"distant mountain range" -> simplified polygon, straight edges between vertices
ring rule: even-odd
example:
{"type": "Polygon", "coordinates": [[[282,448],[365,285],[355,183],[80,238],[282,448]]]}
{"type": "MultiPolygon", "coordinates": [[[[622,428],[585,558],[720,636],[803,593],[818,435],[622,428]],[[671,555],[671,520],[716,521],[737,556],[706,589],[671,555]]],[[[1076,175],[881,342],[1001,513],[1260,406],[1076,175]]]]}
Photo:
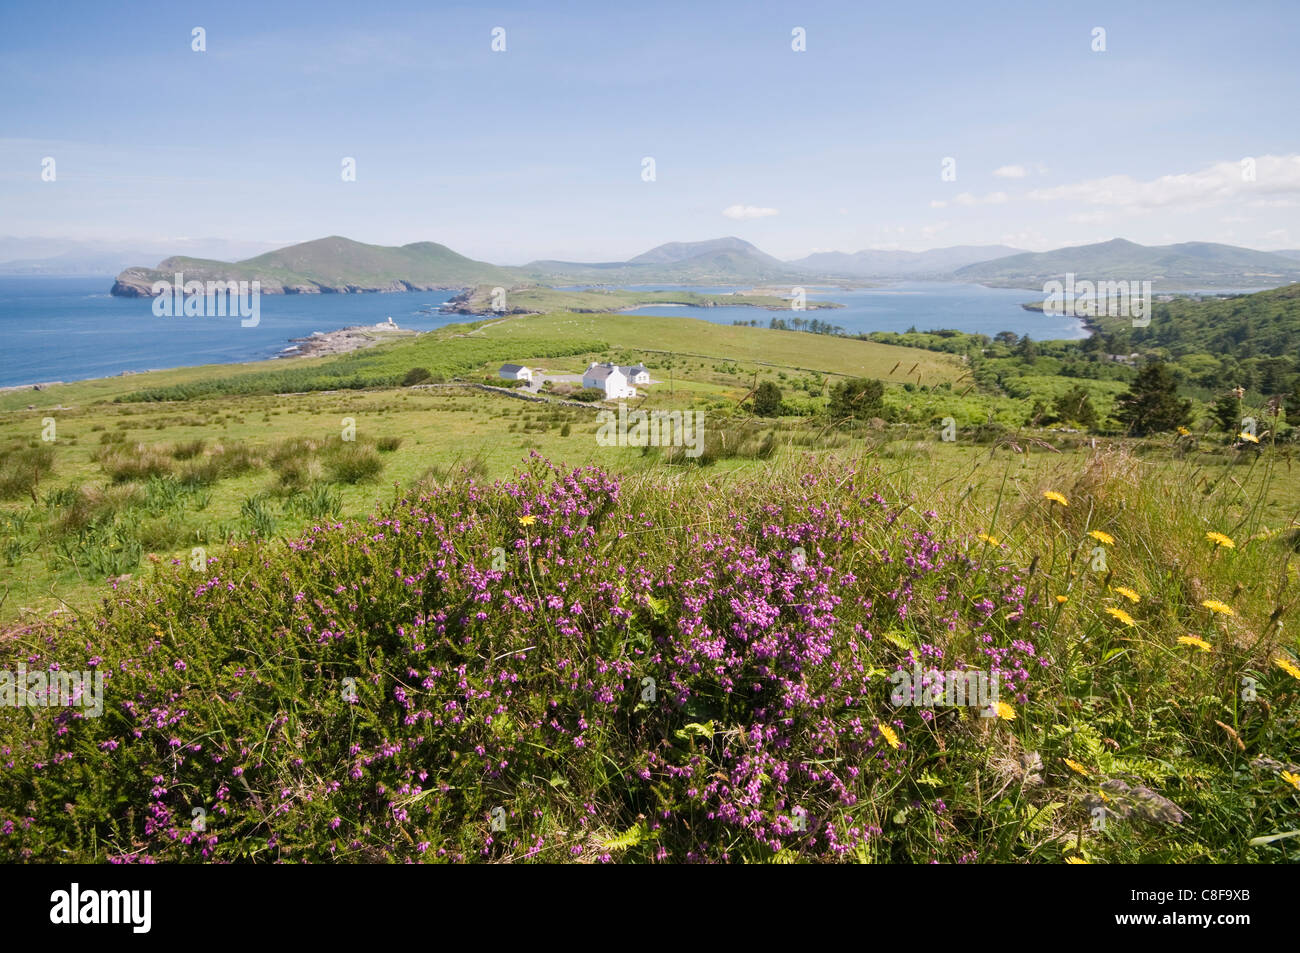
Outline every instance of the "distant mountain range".
{"type": "Polygon", "coordinates": [[[734,236],[698,242],[674,242],[658,246],[627,261],[591,264],[559,261],[534,261],[519,269],[534,281],[549,284],[576,284],[587,283],[611,285],[658,283],[685,284],[721,284],[783,282],[798,280],[801,274],[798,269],[763,252],[750,243],[734,236]]]}
{"type": "Polygon", "coordinates": [[[150,296],[155,282],[183,273],[185,280],[259,280],[263,293],[340,293],[443,289],[458,290],[479,285],[622,286],[654,284],[703,285],[811,284],[849,279],[927,278],[1042,290],[1043,283],[1072,272],[1081,280],[1152,280],[1154,290],[1273,287],[1300,280],[1300,251],[1264,252],[1210,242],[1148,247],[1121,239],[1039,253],[1025,252],[1006,246],[957,246],[922,252],[866,250],[855,253],[826,252],[791,261],[780,260],[736,237],[664,244],[626,261],[593,263],[540,260],[521,266],[500,266],[472,259],[434,242],[421,242],[395,247],[365,244],[333,235],[232,262],[184,256],[168,257],[155,268],[129,267],[119,273],[111,291],[118,296],[150,296]]]}
{"type": "Polygon", "coordinates": [[[787,263],[798,270],[812,274],[869,278],[886,277],[920,277],[925,276],[946,277],[963,266],[1019,254],[1022,250],[1002,245],[987,246],[956,246],[921,252],[894,250],[866,250],[851,254],[839,252],[816,253],[787,263]]]}
{"type": "Polygon", "coordinates": [[[1024,253],[956,268],[953,278],[990,285],[1041,289],[1044,282],[1061,278],[1068,272],[1087,280],[1151,280],[1154,291],[1199,288],[1261,288],[1274,287],[1300,280],[1300,257],[1290,257],[1291,253],[1262,252],[1230,245],[1196,242],[1159,246],[1143,246],[1120,238],[1102,243],[1064,248],[1042,253],[1024,253]]]}

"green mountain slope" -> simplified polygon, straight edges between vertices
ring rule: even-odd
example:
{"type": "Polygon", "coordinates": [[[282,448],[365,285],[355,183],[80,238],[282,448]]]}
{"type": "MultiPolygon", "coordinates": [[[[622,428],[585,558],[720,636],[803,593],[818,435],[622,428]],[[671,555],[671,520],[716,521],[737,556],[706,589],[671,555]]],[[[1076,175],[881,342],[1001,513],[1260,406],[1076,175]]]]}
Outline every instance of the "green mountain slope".
{"type": "Polygon", "coordinates": [[[1239,288],[1272,287],[1300,280],[1300,262],[1276,254],[1222,244],[1195,242],[1164,246],[1144,246],[1122,239],[1107,242],[1053,250],[1049,252],[1020,254],[959,268],[954,274],[958,279],[1009,287],[1041,288],[1045,281],[1062,279],[1070,271],[1080,280],[1151,280],[1154,291],[1196,288],[1234,287],[1239,288]]]}
{"type": "Polygon", "coordinates": [[[111,293],[124,296],[149,296],[155,280],[173,281],[175,273],[183,273],[185,280],[259,280],[263,294],[456,289],[482,283],[507,285],[520,279],[515,270],[469,259],[438,243],[422,242],[396,247],[369,245],[338,236],[333,236],[283,248],[235,263],[184,257],[167,258],[155,268],[128,268],[119,275],[111,293]]]}

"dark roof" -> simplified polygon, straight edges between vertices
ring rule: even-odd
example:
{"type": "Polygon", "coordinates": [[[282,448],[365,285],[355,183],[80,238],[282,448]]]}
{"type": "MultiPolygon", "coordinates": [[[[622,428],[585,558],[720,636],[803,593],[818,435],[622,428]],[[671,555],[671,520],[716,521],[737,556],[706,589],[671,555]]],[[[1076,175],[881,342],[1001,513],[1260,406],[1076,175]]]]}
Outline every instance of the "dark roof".
{"type": "Polygon", "coordinates": [[[589,368],[583,375],[584,379],[606,380],[609,376],[617,368],[601,365],[597,365],[589,368]]]}
{"type": "Polygon", "coordinates": [[[502,365],[498,372],[515,372],[526,369],[524,366],[520,365],[507,363],[502,365]]]}

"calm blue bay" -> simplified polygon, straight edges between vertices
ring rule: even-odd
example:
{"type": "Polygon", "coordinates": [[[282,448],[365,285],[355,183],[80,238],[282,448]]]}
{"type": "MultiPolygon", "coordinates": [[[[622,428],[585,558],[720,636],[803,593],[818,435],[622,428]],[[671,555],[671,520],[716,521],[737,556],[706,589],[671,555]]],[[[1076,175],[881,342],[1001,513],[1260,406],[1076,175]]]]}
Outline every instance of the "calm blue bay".
{"type": "MultiPolygon", "coordinates": [[[[451,296],[450,291],[382,294],[262,296],[260,325],[244,328],[237,318],[155,318],[148,299],[114,298],[108,294],[112,279],[0,277],[0,386],[88,379],[135,371],[204,364],[244,362],[274,357],[288,347],[290,339],[352,326],[381,323],[390,317],[402,327],[423,331],[466,320],[465,316],[430,313],[451,296]]],[[[1019,307],[1036,296],[1032,291],[987,288],[966,284],[912,282],[859,290],[809,289],[810,301],[820,297],[843,303],[845,308],[793,313],[741,308],[647,307],[629,313],[697,317],[724,324],[755,319],[765,327],[772,317],[803,316],[839,325],[850,333],[948,328],[991,335],[1007,330],[1039,339],[1081,338],[1087,334],[1076,319],[1038,316],[1019,307]]],[[[738,290],[730,288],[692,289],[716,292],[738,290]]]]}
{"type": "MultiPolygon", "coordinates": [[[[1045,316],[1022,309],[1021,304],[1043,297],[1032,290],[991,288],[970,284],[943,282],[901,282],[896,284],[852,290],[807,287],[809,302],[824,300],[842,303],[844,308],[790,312],[771,312],[745,308],[704,308],[688,306],[657,306],[632,309],[631,314],[697,317],[719,323],[758,320],[763,327],[774,317],[789,321],[793,317],[815,319],[839,326],[852,334],[880,331],[904,332],[914,327],[918,331],[949,329],[992,336],[1003,330],[1040,340],[1079,339],[1088,335],[1080,320],[1063,316],[1045,316]]],[[[734,290],[689,288],[683,290],[715,292],[734,290]]]]}
{"type": "Polygon", "coordinates": [[[242,328],[239,317],[154,317],[151,299],[111,297],[112,278],[0,278],[0,386],[88,379],[135,371],[218,363],[234,363],[272,358],[290,346],[290,339],[352,326],[383,323],[390,315],[399,326],[422,331],[465,320],[464,316],[420,313],[425,307],[433,311],[454,294],[446,291],[372,294],[265,295],[260,298],[260,324],[242,328]]]}

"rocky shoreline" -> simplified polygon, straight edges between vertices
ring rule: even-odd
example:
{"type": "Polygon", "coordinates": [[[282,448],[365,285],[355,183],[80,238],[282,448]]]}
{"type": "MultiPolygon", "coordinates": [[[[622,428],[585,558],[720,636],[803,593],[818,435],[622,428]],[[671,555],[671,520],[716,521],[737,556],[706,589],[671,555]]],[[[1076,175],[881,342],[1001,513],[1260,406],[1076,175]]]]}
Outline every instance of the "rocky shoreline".
{"type": "Polygon", "coordinates": [[[390,318],[388,322],[371,325],[353,326],[329,332],[317,332],[305,337],[290,339],[289,346],[276,355],[277,359],[332,356],[372,346],[382,340],[405,336],[413,336],[421,332],[399,327],[390,318]]]}

